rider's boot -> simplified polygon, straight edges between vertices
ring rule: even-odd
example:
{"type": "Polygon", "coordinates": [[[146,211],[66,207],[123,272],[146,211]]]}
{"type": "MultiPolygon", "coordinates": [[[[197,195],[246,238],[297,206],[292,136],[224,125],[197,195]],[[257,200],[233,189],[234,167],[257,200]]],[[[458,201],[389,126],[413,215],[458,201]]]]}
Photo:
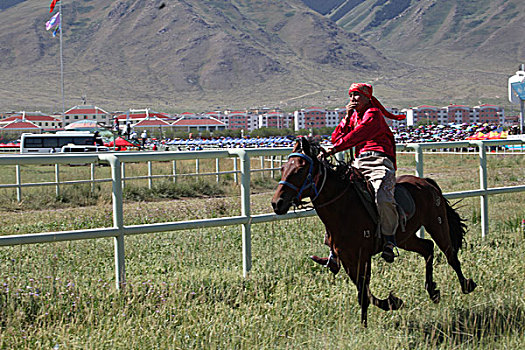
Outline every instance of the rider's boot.
{"type": "Polygon", "coordinates": [[[383,248],[383,250],[381,256],[386,262],[390,263],[394,262],[395,255],[394,250],[396,246],[395,241],[395,236],[393,235],[383,235],[385,242],[383,248]]]}
{"type": "Polygon", "coordinates": [[[309,257],[315,262],[329,268],[331,272],[335,275],[339,272],[340,268],[340,265],[335,255],[331,250],[328,258],[324,257],[312,256],[309,257]]]}

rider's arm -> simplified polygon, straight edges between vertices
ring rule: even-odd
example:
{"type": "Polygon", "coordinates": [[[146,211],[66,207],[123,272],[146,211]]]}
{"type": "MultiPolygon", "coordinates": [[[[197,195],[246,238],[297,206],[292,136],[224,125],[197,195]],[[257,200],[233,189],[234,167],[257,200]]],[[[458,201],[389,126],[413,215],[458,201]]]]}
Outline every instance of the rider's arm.
{"type": "Polygon", "coordinates": [[[381,112],[377,109],[373,108],[366,111],[361,122],[354,127],[353,129],[346,133],[342,133],[339,137],[334,140],[334,135],[332,135],[332,141],[335,152],[343,151],[367,141],[378,135],[381,131],[381,119],[383,116],[381,112]]]}

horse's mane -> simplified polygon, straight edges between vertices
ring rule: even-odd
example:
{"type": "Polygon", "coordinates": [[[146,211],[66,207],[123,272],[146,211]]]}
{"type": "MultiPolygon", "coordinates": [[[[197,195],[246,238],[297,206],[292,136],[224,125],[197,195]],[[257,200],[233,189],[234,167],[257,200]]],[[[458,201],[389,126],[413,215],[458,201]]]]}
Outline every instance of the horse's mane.
{"type": "MultiPolygon", "coordinates": [[[[350,163],[343,160],[335,160],[332,158],[327,158],[323,157],[319,160],[324,166],[324,167],[328,172],[339,180],[346,183],[356,180],[356,177],[360,177],[360,174],[350,163]]],[[[321,152],[321,146],[319,141],[315,139],[311,138],[306,139],[309,145],[311,158],[312,157],[319,159],[318,156],[321,152]]]]}

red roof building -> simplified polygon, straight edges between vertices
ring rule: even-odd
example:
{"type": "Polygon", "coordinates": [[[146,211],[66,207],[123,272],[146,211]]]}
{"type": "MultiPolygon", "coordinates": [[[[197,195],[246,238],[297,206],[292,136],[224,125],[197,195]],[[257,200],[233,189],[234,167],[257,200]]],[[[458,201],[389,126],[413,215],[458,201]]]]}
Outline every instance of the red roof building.
{"type": "Polygon", "coordinates": [[[516,124],[512,118],[505,118],[504,108],[498,106],[487,104],[482,105],[473,107],[473,116],[476,122],[482,123],[486,123],[500,125],[511,125],[516,124]]]}
{"type": "Polygon", "coordinates": [[[136,110],[131,109],[129,112],[123,113],[117,113],[115,117],[120,121],[125,121],[129,118],[133,122],[137,122],[141,120],[145,119],[149,117],[154,117],[160,119],[171,119],[171,116],[166,113],[155,112],[147,108],[146,109],[136,110]]]}
{"type": "Polygon", "coordinates": [[[172,124],[175,129],[179,131],[190,132],[198,132],[207,131],[212,132],[218,130],[226,130],[226,125],[222,122],[217,119],[209,117],[187,117],[182,117],[174,122],[172,124]]]}
{"type": "Polygon", "coordinates": [[[92,120],[96,120],[98,124],[107,125],[111,125],[111,117],[109,113],[102,109],[96,106],[83,105],[79,105],[72,108],[65,112],[65,115],[63,116],[62,125],[64,127],[74,122],[87,119],[92,120]]]}
{"type": "Polygon", "coordinates": [[[40,128],[32,122],[19,120],[18,119],[13,121],[9,122],[1,127],[0,130],[5,131],[17,131],[21,130],[28,131],[32,131],[39,132],[40,128]]]}
{"type": "Polygon", "coordinates": [[[295,124],[295,130],[308,129],[313,128],[315,129],[327,126],[326,117],[327,117],[327,113],[326,109],[319,107],[308,107],[294,112],[295,124]]]}
{"type": "Polygon", "coordinates": [[[214,118],[220,121],[225,124],[227,129],[229,128],[229,119],[227,115],[219,111],[215,111],[217,112],[208,112],[204,115],[209,118],[214,118]]]}
{"type": "Polygon", "coordinates": [[[451,123],[458,124],[467,123],[465,124],[478,123],[487,123],[499,125],[512,124],[510,121],[505,119],[504,108],[488,104],[472,107],[461,105],[452,104],[444,107],[421,106],[410,108],[403,110],[407,115],[407,125],[414,125],[423,120],[438,123],[436,124],[445,125],[451,123]]]}
{"type": "Polygon", "coordinates": [[[146,118],[141,120],[135,124],[132,125],[133,128],[147,128],[166,127],[173,127],[173,125],[166,121],[158,118],[156,117],[148,117],[146,118]]]}
{"type": "Polygon", "coordinates": [[[251,131],[257,129],[259,122],[258,115],[248,113],[244,111],[231,111],[233,112],[228,112],[227,116],[228,120],[228,129],[243,129],[251,131]]]}
{"type": "Polygon", "coordinates": [[[285,128],[293,128],[294,122],[293,116],[283,112],[273,111],[275,112],[270,112],[258,115],[259,121],[258,128],[276,128],[280,129],[285,128]]]}
{"type": "Polygon", "coordinates": [[[2,126],[17,120],[26,121],[31,123],[35,125],[41,129],[57,129],[61,128],[62,123],[60,118],[50,116],[40,112],[21,112],[17,113],[11,114],[0,121],[0,126],[2,126]]]}

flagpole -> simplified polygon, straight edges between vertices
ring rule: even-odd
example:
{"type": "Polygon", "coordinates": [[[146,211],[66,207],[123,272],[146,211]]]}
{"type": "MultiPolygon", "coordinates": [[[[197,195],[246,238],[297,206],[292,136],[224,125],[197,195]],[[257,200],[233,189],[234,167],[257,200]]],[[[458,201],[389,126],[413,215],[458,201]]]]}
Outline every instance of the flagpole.
{"type": "Polygon", "coordinates": [[[62,29],[63,20],[62,5],[62,1],[58,1],[59,5],[60,21],[60,56],[61,78],[61,84],[62,106],[62,116],[64,116],[65,112],[65,108],[64,87],[64,79],[63,58],[63,50],[62,29]]]}

